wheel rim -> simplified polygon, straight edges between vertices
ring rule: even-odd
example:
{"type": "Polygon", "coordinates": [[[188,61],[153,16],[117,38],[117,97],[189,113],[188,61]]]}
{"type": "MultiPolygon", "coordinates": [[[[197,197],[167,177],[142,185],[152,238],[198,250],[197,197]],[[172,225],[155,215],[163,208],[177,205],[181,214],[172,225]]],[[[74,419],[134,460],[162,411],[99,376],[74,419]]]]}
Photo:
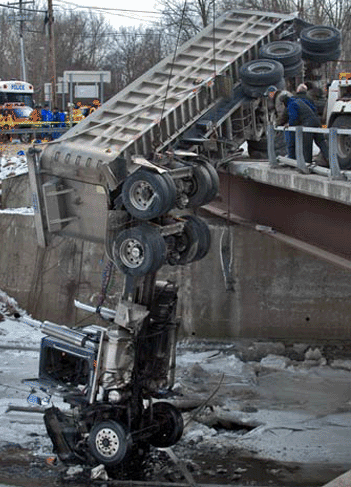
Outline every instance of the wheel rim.
{"type": "Polygon", "coordinates": [[[167,403],[158,403],[159,407],[154,409],[154,420],[159,424],[159,431],[152,437],[151,442],[152,445],[158,447],[165,447],[174,445],[181,437],[183,432],[183,421],[180,413],[176,409],[167,403]]]}
{"type": "Polygon", "coordinates": [[[140,267],[144,260],[144,250],[143,246],[139,240],[131,238],[125,240],[122,244],[120,248],[120,256],[122,263],[126,266],[130,268],[135,268],[140,267]]]}
{"type": "Polygon", "coordinates": [[[276,47],[272,49],[271,48],[271,53],[275,55],[283,55],[290,54],[292,50],[286,47],[276,47]]]}
{"type": "Polygon", "coordinates": [[[309,35],[312,40],[320,40],[329,39],[332,37],[332,33],[329,30],[325,29],[316,29],[312,31],[311,31],[309,35]]]}
{"type": "Polygon", "coordinates": [[[99,453],[103,456],[110,458],[117,454],[119,450],[120,446],[120,442],[118,436],[113,429],[109,428],[103,428],[96,434],[95,443],[96,448],[99,453]]]}
{"type": "Polygon", "coordinates": [[[272,65],[268,63],[261,63],[259,64],[250,66],[249,71],[252,73],[257,74],[261,74],[270,73],[272,70],[272,65]]]}
{"type": "Polygon", "coordinates": [[[149,182],[142,180],[133,183],[129,191],[129,197],[132,204],[136,209],[143,211],[147,210],[151,206],[156,194],[153,187],[149,182]]]}
{"type": "Polygon", "coordinates": [[[193,176],[193,178],[186,180],[189,182],[188,187],[189,189],[188,196],[191,197],[197,192],[199,187],[195,178],[193,176]]]}
{"type": "Polygon", "coordinates": [[[338,155],[343,158],[348,158],[351,154],[351,136],[345,135],[339,135],[338,138],[338,155]]]}
{"type": "Polygon", "coordinates": [[[267,53],[271,55],[278,55],[284,56],[289,55],[294,53],[294,47],[288,44],[278,44],[276,45],[272,45],[267,47],[267,53]]]}

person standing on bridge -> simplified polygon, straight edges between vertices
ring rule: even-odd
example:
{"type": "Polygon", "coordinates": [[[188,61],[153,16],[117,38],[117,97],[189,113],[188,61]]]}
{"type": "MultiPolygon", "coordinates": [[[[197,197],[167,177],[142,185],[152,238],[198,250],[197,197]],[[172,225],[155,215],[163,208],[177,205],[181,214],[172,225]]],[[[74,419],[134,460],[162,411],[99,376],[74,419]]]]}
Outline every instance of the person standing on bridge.
{"type": "Polygon", "coordinates": [[[317,113],[317,109],[315,104],[313,100],[309,95],[308,92],[308,88],[306,84],[302,83],[297,87],[294,97],[295,98],[303,100],[315,113],[317,113]]]}
{"type": "MultiPolygon", "coordinates": [[[[321,123],[319,118],[315,111],[303,100],[297,98],[288,93],[284,93],[279,96],[279,101],[284,104],[287,110],[288,125],[291,126],[317,127],[321,127],[321,123]]],[[[329,157],[327,144],[323,134],[319,133],[305,132],[303,134],[303,152],[306,163],[312,163],[313,147],[313,141],[320,148],[323,158],[318,164],[328,167],[329,163],[329,157]]],[[[295,133],[291,132],[291,135],[287,137],[288,157],[296,159],[295,142],[295,133]]]]}

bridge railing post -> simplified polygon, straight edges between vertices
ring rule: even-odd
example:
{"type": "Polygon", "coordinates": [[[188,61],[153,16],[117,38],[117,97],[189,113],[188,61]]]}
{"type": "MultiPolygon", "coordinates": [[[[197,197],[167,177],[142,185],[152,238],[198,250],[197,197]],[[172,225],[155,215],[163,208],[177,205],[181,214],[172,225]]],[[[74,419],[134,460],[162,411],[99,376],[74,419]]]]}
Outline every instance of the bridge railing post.
{"type": "Polygon", "coordinates": [[[309,172],[308,168],[307,168],[303,152],[303,127],[301,126],[296,126],[295,129],[295,146],[297,165],[298,170],[305,174],[308,174],[309,172]]]}
{"type": "Polygon", "coordinates": [[[329,163],[331,174],[331,179],[335,179],[339,180],[345,178],[341,172],[338,160],[337,153],[337,128],[331,127],[329,130],[329,163]]]}
{"type": "Polygon", "coordinates": [[[268,156],[270,164],[270,166],[274,167],[278,167],[279,165],[276,155],[275,150],[275,142],[274,144],[275,138],[275,129],[273,125],[274,124],[268,124],[267,129],[267,146],[268,156]]]}

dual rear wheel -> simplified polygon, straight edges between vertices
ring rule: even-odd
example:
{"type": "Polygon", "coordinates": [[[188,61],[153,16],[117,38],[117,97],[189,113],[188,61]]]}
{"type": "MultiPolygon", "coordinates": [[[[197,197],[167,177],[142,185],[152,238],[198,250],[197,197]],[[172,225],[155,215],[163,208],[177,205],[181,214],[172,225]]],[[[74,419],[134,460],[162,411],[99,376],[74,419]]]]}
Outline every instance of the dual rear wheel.
{"type": "MultiPolygon", "coordinates": [[[[88,442],[89,451],[97,462],[106,466],[111,467],[118,465],[126,458],[131,451],[133,443],[132,436],[128,431],[127,427],[119,421],[109,420],[99,422],[94,425],[89,433],[88,442]]],[[[170,403],[164,401],[160,401],[155,403],[149,408],[144,411],[143,418],[143,427],[150,428],[154,431],[148,439],[148,443],[158,448],[170,447],[179,441],[182,435],[184,426],[182,416],[178,409],[170,403]]]]}
{"type": "MultiPolygon", "coordinates": [[[[169,212],[176,205],[177,195],[177,190],[175,182],[167,171],[160,173],[143,168],[140,168],[129,176],[124,183],[122,189],[122,201],[128,213],[137,219],[144,220],[151,220],[159,217],[169,212]]],[[[187,201],[186,207],[191,208],[201,206],[210,202],[217,195],[219,184],[219,179],[216,170],[207,162],[192,164],[192,176],[184,178],[183,184],[186,193],[187,201]]]]}
{"type": "Polygon", "coordinates": [[[173,264],[185,265],[203,258],[209,251],[211,239],[209,228],[204,220],[194,215],[187,215],[183,217],[185,221],[183,230],[180,234],[176,235],[172,239],[172,245],[167,246],[166,240],[162,235],[158,226],[146,222],[137,226],[126,228],[119,232],[112,246],[112,253],[114,261],[122,272],[127,275],[138,277],[155,272],[163,266],[167,261],[168,255],[170,251],[177,253],[178,257],[173,264]]]}

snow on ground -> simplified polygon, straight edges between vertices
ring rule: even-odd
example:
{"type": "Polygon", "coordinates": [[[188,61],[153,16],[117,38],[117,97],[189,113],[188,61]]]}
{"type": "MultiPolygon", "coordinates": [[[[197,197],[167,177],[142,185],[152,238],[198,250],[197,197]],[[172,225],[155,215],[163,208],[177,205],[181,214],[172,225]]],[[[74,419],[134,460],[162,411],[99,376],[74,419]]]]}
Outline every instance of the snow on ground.
{"type": "Polygon", "coordinates": [[[326,360],[315,350],[307,350],[301,361],[293,361],[285,356],[270,354],[260,360],[243,362],[235,353],[224,349],[220,353],[214,348],[207,351],[184,352],[177,358],[177,388],[186,396],[207,398],[225,376],[214,397],[209,402],[209,407],[195,417],[192,423],[191,429],[186,429],[182,442],[217,448],[237,448],[254,452],[256,457],[286,462],[340,464],[350,467],[351,463],[349,456],[351,445],[351,395],[350,386],[351,374],[348,370],[336,369],[328,365],[326,360]],[[243,426],[232,429],[218,429],[219,423],[243,426]]]}
{"type": "Polygon", "coordinates": [[[0,146],[0,180],[26,173],[28,170],[26,152],[30,144],[6,144],[2,143],[0,146]]]}
{"type": "MultiPolygon", "coordinates": [[[[51,446],[43,422],[42,415],[29,412],[7,411],[12,406],[31,406],[27,399],[30,395],[31,385],[22,383],[26,379],[34,378],[38,376],[39,355],[40,341],[43,336],[41,332],[17,320],[11,313],[11,317],[4,317],[0,324],[0,332],[1,344],[0,353],[1,357],[0,374],[0,415],[1,419],[0,428],[0,446],[15,444],[31,448],[37,451],[44,449],[49,453],[51,446]]],[[[0,300],[5,296],[1,293],[0,300]]],[[[1,308],[3,313],[3,302],[1,308]]]]}
{"type": "MultiPolygon", "coordinates": [[[[5,179],[9,177],[16,176],[28,172],[27,160],[25,155],[20,154],[16,156],[8,157],[1,156],[0,161],[0,178],[1,180],[5,179]]],[[[19,151],[22,152],[24,151],[19,151]]]]}
{"type": "MultiPolygon", "coordinates": [[[[32,449],[37,454],[49,454],[52,450],[52,445],[47,435],[43,420],[42,413],[36,413],[32,412],[37,405],[31,396],[33,381],[38,377],[40,344],[43,335],[39,328],[40,322],[32,319],[18,305],[14,299],[8,296],[0,290],[0,355],[1,359],[0,366],[0,448],[5,446],[18,445],[32,449]],[[15,411],[14,407],[27,407],[30,411],[15,411]]],[[[55,396],[55,402],[61,403],[61,399],[55,396]]],[[[44,397],[46,394],[39,392],[40,397],[44,397]]]]}
{"type": "MultiPolygon", "coordinates": [[[[224,343],[196,340],[183,340],[178,344],[175,395],[169,400],[182,409],[191,403],[191,411],[183,413],[186,426],[183,437],[175,447],[186,456],[189,448],[197,448],[203,451],[228,451],[228,448],[250,452],[257,458],[305,464],[313,462],[351,467],[349,452],[351,448],[351,398],[349,360],[336,360],[328,364],[320,349],[297,343],[295,351],[301,353],[298,358],[290,359],[284,344],[255,342],[249,346],[236,347],[237,342],[224,343]]],[[[14,406],[36,407],[29,398],[31,387],[22,380],[38,377],[40,339],[44,335],[32,325],[16,302],[0,291],[0,353],[2,359],[0,363],[0,448],[10,444],[19,444],[41,454],[50,453],[52,447],[43,423],[42,414],[9,410],[14,406]]],[[[60,400],[55,397],[55,404],[61,407],[60,400]]]]}
{"type": "Polygon", "coordinates": [[[0,209],[0,213],[7,214],[17,214],[30,215],[34,215],[34,213],[33,208],[23,207],[19,208],[9,208],[1,210],[0,209]]]}

